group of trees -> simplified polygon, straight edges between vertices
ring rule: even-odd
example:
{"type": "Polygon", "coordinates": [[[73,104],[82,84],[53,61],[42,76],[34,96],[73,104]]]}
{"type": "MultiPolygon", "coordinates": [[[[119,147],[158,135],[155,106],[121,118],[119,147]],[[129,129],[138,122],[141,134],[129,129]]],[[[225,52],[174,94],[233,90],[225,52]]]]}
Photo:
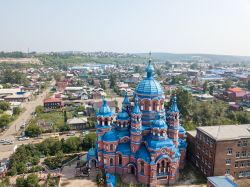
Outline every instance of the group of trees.
{"type": "Polygon", "coordinates": [[[213,101],[199,101],[193,100],[192,95],[187,91],[182,89],[178,89],[175,93],[177,97],[177,102],[181,115],[182,123],[186,130],[192,130],[196,128],[198,126],[203,126],[208,125],[208,126],[221,124],[219,125],[236,124],[245,124],[250,123],[250,114],[246,112],[240,111],[233,111],[229,109],[229,105],[222,101],[217,100],[213,101]]]}
{"type": "Polygon", "coordinates": [[[14,71],[10,69],[5,69],[2,74],[1,79],[0,79],[2,84],[21,84],[25,86],[26,85],[28,85],[29,81],[24,73],[23,73],[19,71],[14,71]]]}
{"type": "MultiPolygon", "coordinates": [[[[8,125],[13,119],[13,117],[8,114],[2,113],[10,109],[10,103],[5,101],[0,101],[0,128],[1,128],[8,125]]],[[[13,114],[14,116],[19,115],[22,111],[23,110],[19,107],[15,107],[14,109],[13,107],[13,114]]]]}
{"type": "Polygon", "coordinates": [[[30,124],[25,130],[25,135],[29,137],[37,137],[42,134],[42,128],[39,126],[35,124],[30,124]]]}
{"type": "Polygon", "coordinates": [[[23,174],[24,173],[38,171],[42,170],[42,167],[38,165],[41,156],[43,155],[49,157],[44,164],[49,164],[52,168],[56,167],[61,162],[63,158],[63,154],[68,153],[75,153],[83,150],[87,150],[93,145],[95,145],[96,137],[95,133],[89,133],[83,138],[75,137],[71,137],[65,140],[64,139],[58,140],[51,138],[49,138],[38,144],[32,144],[22,145],[16,149],[15,153],[11,155],[10,159],[9,170],[8,169],[9,175],[23,174]]]}
{"type": "Polygon", "coordinates": [[[16,182],[16,186],[19,187],[37,187],[41,186],[39,184],[39,180],[38,176],[34,173],[32,173],[28,175],[27,178],[21,177],[17,177],[16,182]]]}

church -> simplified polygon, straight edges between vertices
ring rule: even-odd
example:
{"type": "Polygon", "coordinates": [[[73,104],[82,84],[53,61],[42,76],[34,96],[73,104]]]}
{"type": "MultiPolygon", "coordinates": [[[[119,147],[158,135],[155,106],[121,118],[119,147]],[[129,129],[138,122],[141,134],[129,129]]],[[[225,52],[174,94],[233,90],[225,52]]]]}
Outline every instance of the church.
{"type": "Polygon", "coordinates": [[[158,81],[154,79],[154,69],[150,59],[146,71],[146,76],[136,87],[131,103],[127,94],[126,94],[123,101],[121,110],[115,117],[105,98],[102,105],[97,114],[96,134],[97,134],[96,148],[91,148],[87,155],[89,162],[94,161],[98,167],[107,173],[124,175],[128,174],[133,175],[139,183],[152,186],[160,184],[169,185],[173,184],[178,180],[179,172],[184,166],[186,150],[186,130],[180,125],[179,118],[179,111],[177,104],[176,97],[172,98],[171,107],[166,111],[164,104],[165,98],[163,89],[158,81]]]}

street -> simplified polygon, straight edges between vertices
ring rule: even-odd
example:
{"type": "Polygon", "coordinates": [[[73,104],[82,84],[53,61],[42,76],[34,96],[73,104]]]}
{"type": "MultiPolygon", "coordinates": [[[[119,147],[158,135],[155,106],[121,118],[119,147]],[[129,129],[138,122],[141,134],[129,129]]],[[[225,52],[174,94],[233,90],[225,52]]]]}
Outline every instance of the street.
{"type": "Polygon", "coordinates": [[[37,96],[34,100],[28,102],[22,103],[22,108],[23,106],[26,110],[18,116],[18,118],[14,121],[12,123],[10,127],[0,135],[0,139],[6,139],[13,140],[14,142],[14,144],[10,145],[4,145],[0,144],[0,151],[1,149],[0,156],[0,160],[4,158],[8,158],[13,152],[14,147],[23,143],[24,142],[18,142],[15,138],[16,133],[19,131],[22,124],[29,121],[30,120],[32,116],[31,113],[34,112],[36,107],[40,105],[43,105],[43,101],[46,97],[50,90],[50,86],[56,85],[55,84],[55,81],[52,81],[51,84],[43,93],[38,95],[37,96]]]}

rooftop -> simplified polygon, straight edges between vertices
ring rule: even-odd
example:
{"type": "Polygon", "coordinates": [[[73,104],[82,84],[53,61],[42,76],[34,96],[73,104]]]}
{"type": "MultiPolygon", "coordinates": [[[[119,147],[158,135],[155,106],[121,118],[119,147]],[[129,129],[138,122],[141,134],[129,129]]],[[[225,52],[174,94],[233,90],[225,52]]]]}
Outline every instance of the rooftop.
{"type": "Polygon", "coordinates": [[[196,127],[198,128],[196,129],[201,131],[210,137],[218,141],[225,140],[237,139],[246,138],[250,138],[250,124],[246,124],[244,125],[226,125],[216,126],[212,126],[196,127]]]}
{"type": "Polygon", "coordinates": [[[212,176],[214,177],[209,177],[207,178],[209,182],[210,182],[216,187],[237,187],[237,184],[236,184],[226,176],[212,176]]]}

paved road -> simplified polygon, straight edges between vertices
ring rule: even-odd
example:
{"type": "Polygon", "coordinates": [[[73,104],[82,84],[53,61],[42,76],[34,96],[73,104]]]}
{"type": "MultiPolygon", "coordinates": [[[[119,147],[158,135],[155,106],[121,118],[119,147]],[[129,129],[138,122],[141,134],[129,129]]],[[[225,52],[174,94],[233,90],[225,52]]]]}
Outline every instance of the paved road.
{"type": "MultiPolygon", "coordinates": [[[[50,88],[47,88],[43,93],[39,95],[33,100],[28,102],[22,103],[22,105],[26,110],[22,113],[18,117],[12,124],[0,137],[2,139],[9,139],[14,140],[14,135],[20,130],[20,126],[24,123],[29,121],[30,120],[32,116],[31,113],[35,111],[35,108],[39,105],[43,105],[43,101],[49,92],[50,88]]],[[[54,80],[51,84],[52,86],[55,84],[54,80]]]]}
{"type": "MultiPolygon", "coordinates": [[[[43,105],[43,101],[48,94],[50,89],[51,88],[47,88],[44,92],[40,94],[33,100],[28,102],[22,103],[22,108],[23,106],[26,110],[18,116],[18,117],[12,124],[9,128],[0,135],[0,139],[9,139],[14,141],[14,144],[12,145],[4,145],[0,144],[0,151],[1,149],[0,156],[0,160],[3,158],[8,158],[13,152],[14,146],[17,145],[23,144],[25,142],[18,142],[15,138],[15,136],[20,129],[21,125],[25,122],[28,122],[32,117],[31,113],[35,111],[35,108],[39,105],[43,105]]],[[[55,83],[55,81],[53,81],[52,80],[51,85],[52,87],[55,83]]]]}

